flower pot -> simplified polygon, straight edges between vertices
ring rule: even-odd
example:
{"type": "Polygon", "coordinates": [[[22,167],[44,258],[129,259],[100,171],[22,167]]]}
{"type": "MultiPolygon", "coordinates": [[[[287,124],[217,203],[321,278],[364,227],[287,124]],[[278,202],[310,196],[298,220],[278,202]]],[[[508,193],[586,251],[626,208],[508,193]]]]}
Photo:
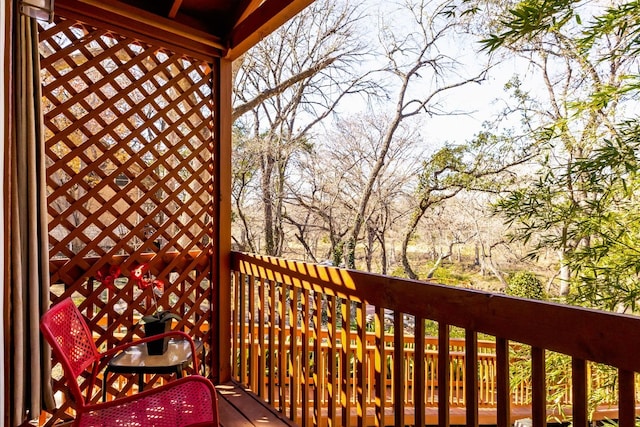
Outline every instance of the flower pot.
{"type": "MultiPolygon", "coordinates": [[[[171,319],[155,321],[144,324],[144,331],[146,337],[157,335],[171,330],[171,319]]],[[[154,340],[147,342],[147,351],[149,355],[160,355],[165,353],[167,349],[170,337],[167,336],[160,339],[154,340]]]]}

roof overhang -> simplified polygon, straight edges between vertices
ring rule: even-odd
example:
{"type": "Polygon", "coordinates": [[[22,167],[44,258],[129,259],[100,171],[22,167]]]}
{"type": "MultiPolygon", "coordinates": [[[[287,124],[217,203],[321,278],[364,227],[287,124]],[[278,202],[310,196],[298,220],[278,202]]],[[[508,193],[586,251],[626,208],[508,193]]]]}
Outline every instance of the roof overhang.
{"type": "Polygon", "coordinates": [[[85,17],[111,24],[122,30],[130,30],[207,55],[219,56],[233,61],[315,0],[56,0],[56,12],[77,18],[85,17]]]}

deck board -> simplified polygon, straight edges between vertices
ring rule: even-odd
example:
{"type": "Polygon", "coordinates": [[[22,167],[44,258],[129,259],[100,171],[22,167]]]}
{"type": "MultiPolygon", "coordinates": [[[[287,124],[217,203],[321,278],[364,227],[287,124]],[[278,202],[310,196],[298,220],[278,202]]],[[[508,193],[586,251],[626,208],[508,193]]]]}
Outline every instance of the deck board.
{"type": "MultiPolygon", "coordinates": [[[[219,401],[219,407],[220,419],[222,427],[238,427],[269,426],[296,427],[297,425],[280,414],[254,394],[244,388],[238,383],[232,381],[217,386],[219,401]]],[[[480,408],[478,415],[479,425],[496,425],[496,408],[480,408]]],[[[465,407],[450,407],[450,421],[452,425],[464,425],[466,421],[465,407]]],[[[531,417],[531,406],[511,406],[511,423],[519,419],[531,417]]],[[[603,405],[595,413],[593,418],[597,420],[618,418],[616,408],[610,408],[603,405]]],[[[438,425],[438,407],[426,407],[425,412],[425,425],[438,425]]],[[[364,424],[368,426],[376,426],[374,408],[368,408],[364,424]]],[[[393,408],[385,408],[385,426],[394,426],[393,408]]],[[[567,419],[571,414],[571,408],[565,408],[564,417],[553,410],[548,411],[548,416],[556,416],[567,419]]],[[[405,413],[405,421],[409,424],[413,423],[414,415],[413,408],[406,408],[405,413]]],[[[323,407],[319,422],[319,427],[324,427],[328,424],[326,409],[323,407]]],[[[356,410],[351,411],[351,424],[355,425],[357,421],[356,410]]],[[[341,415],[339,411],[337,420],[338,425],[342,424],[341,415]]],[[[636,407],[636,413],[640,415],[640,407],[636,407]]],[[[298,411],[298,416],[302,415],[298,411]]]]}
{"type": "Polygon", "coordinates": [[[246,427],[259,426],[263,427],[270,426],[296,427],[296,424],[285,418],[253,394],[249,392],[237,383],[231,381],[226,383],[216,386],[218,393],[220,423],[222,427],[246,427]]]}

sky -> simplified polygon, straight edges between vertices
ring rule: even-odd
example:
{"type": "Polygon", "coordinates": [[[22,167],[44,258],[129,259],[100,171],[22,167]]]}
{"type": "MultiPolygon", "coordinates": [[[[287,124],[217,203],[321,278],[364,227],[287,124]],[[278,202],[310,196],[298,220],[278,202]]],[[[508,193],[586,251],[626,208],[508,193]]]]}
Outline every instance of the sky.
{"type": "MultiPolygon", "coordinates": [[[[484,122],[491,119],[506,103],[498,101],[507,97],[504,86],[515,74],[521,71],[515,61],[503,63],[489,71],[485,80],[480,84],[473,83],[449,91],[439,101],[442,105],[442,111],[458,113],[452,115],[424,116],[424,125],[421,132],[425,142],[437,148],[446,142],[456,144],[465,142],[473,138],[482,128],[484,122]]],[[[461,75],[473,75],[478,73],[481,65],[487,61],[487,55],[480,51],[480,46],[475,39],[468,38],[458,33],[439,44],[441,53],[453,57],[461,63],[457,71],[461,75]]],[[[398,15],[395,11],[398,7],[396,3],[383,0],[366,0],[371,18],[369,30],[366,34],[371,45],[377,44],[380,25],[379,14],[383,16],[386,23],[399,22],[400,30],[407,33],[409,20],[398,15]]],[[[352,112],[363,111],[371,106],[363,99],[351,99],[339,110],[345,114],[352,112]]],[[[431,83],[424,78],[424,89],[431,83]]],[[[375,68],[376,64],[367,64],[375,68]]],[[[417,92],[420,87],[415,86],[417,92]]]]}

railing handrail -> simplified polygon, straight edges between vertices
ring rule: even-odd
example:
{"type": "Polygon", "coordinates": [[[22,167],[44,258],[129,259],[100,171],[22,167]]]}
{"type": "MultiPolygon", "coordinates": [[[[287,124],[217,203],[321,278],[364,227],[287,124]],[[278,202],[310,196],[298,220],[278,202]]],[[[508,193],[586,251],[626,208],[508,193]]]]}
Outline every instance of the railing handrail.
{"type": "Polygon", "coordinates": [[[355,297],[372,305],[511,340],[578,358],[609,365],[629,371],[640,372],[640,317],[613,313],[543,301],[531,300],[475,290],[464,289],[415,280],[391,277],[370,273],[264,256],[232,252],[232,270],[257,277],[331,295],[355,297]]]}
{"type": "Polygon", "coordinates": [[[601,377],[592,374],[593,362],[618,368],[617,378],[605,392],[612,409],[606,416],[618,418],[620,427],[634,426],[636,413],[636,372],[640,372],[640,317],[631,316],[520,298],[277,258],[234,252],[231,260],[232,280],[232,365],[235,377],[302,426],[324,426],[323,410],[333,425],[424,425],[428,416],[427,405],[437,406],[437,424],[447,427],[453,406],[465,406],[463,424],[473,427],[478,426],[481,415],[479,408],[489,405],[496,409],[490,423],[505,427],[513,424],[512,406],[530,403],[529,412],[534,427],[546,426],[548,416],[568,419],[564,411],[569,407],[574,425],[586,425],[595,409],[589,401],[588,391],[601,377]],[[553,400],[547,389],[547,357],[552,351],[569,356],[562,368],[563,378],[553,383],[553,400]],[[464,348],[451,348],[451,326],[464,328],[464,348]],[[483,353],[480,348],[486,344],[477,339],[480,333],[495,337],[495,353],[483,353]],[[511,363],[525,363],[522,373],[528,376],[511,386],[511,363]],[[427,320],[437,322],[437,347],[433,349],[426,332],[427,320]],[[515,348],[523,351],[514,356],[511,351],[515,348]]]}

